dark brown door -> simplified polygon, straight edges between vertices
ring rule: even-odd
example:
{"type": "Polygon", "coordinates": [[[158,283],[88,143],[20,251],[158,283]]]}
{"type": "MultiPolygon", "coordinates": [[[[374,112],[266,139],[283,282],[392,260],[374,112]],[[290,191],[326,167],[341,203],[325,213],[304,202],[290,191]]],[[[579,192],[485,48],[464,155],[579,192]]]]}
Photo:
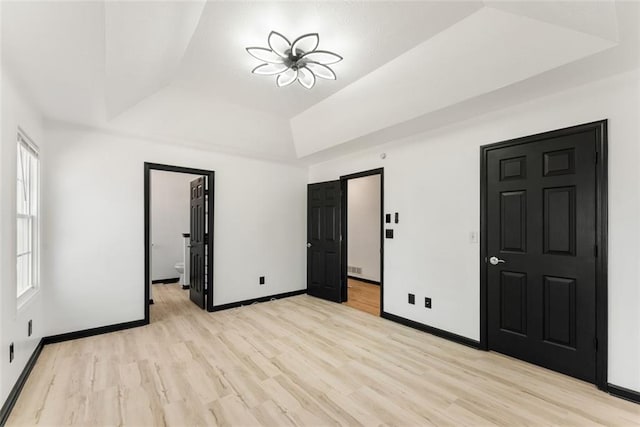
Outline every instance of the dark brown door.
{"type": "Polygon", "coordinates": [[[487,153],[487,204],[486,208],[487,236],[488,345],[491,349],[591,382],[595,382],[596,364],[596,152],[597,137],[594,128],[572,132],[554,133],[529,143],[493,149],[487,153]]]}
{"type": "Polygon", "coordinates": [[[340,180],[308,185],[308,199],[307,220],[308,228],[307,251],[307,291],[310,295],[337,302],[341,302],[341,197],[340,180]]]}
{"type": "Polygon", "coordinates": [[[205,213],[206,197],[206,181],[204,177],[200,177],[190,183],[190,299],[204,310],[205,304],[206,279],[205,275],[206,269],[206,217],[205,213]]]}

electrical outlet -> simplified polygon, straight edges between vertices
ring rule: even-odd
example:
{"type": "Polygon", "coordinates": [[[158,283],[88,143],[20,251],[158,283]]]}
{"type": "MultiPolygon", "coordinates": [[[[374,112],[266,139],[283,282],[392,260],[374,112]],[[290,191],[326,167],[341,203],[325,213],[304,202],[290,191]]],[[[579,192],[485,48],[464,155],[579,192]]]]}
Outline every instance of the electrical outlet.
{"type": "Polygon", "coordinates": [[[432,307],[432,303],[431,298],[427,297],[425,297],[425,307],[429,309],[433,308],[432,307]]]}
{"type": "Polygon", "coordinates": [[[387,223],[391,223],[391,214],[386,214],[385,217],[385,222],[387,223]]]}
{"type": "Polygon", "coordinates": [[[265,276],[260,276],[259,279],[259,283],[260,285],[264,285],[265,283],[265,276]]]}
{"type": "Polygon", "coordinates": [[[386,238],[391,239],[395,238],[394,237],[394,230],[392,229],[387,229],[386,228],[385,233],[386,238]]]}
{"type": "Polygon", "coordinates": [[[9,349],[9,362],[11,363],[14,359],[14,343],[11,343],[9,349]]]}
{"type": "Polygon", "coordinates": [[[415,304],[415,295],[410,293],[408,295],[408,303],[411,304],[415,304]]]}
{"type": "Polygon", "coordinates": [[[33,327],[32,320],[29,320],[28,323],[28,334],[29,338],[31,336],[33,331],[33,327]]]}

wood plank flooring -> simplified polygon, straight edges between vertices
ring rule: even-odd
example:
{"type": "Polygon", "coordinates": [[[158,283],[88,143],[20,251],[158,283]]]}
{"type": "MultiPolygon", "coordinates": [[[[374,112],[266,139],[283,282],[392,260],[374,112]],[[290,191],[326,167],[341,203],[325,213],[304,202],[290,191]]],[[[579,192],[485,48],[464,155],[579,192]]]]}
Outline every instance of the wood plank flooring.
{"type": "Polygon", "coordinates": [[[348,300],[344,304],[350,307],[378,316],[380,315],[380,286],[371,284],[354,279],[348,277],[348,300]]]}
{"type": "Polygon", "coordinates": [[[46,346],[28,380],[7,424],[12,425],[80,425],[183,426],[206,425],[244,426],[331,425],[526,425],[640,425],[640,406],[599,392],[594,386],[508,357],[471,349],[345,306],[303,295],[209,314],[194,306],[177,284],[155,286],[151,325],[139,328],[46,346]]]}

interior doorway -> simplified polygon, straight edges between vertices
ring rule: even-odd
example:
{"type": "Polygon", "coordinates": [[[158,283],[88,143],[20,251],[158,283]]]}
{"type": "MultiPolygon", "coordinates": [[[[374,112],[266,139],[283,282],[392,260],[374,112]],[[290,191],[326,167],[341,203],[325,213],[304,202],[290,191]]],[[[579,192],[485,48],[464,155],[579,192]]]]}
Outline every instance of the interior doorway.
{"type": "Polygon", "coordinates": [[[348,283],[375,286],[378,294],[372,298],[379,301],[377,308],[374,302],[369,304],[371,312],[379,316],[384,310],[384,243],[383,238],[384,170],[381,168],[344,176],[337,180],[308,184],[307,221],[307,293],[312,296],[340,303],[355,299],[356,288],[352,287],[350,296],[348,283]],[[378,276],[373,270],[363,274],[363,269],[358,275],[353,269],[349,279],[349,228],[348,223],[349,207],[348,196],[350,180],[378,175],[379,198],[377,214],[372,221],[378,228],[377,234],[373,227],[369,227],[368,241],[379,254],[379,265],[373,269],[378,271],[378,276]],[[376,277],[379,281],[379,285],[372,284],[376,277]],[[368,279],[366,275],[372,274],[373,279],[368,279]]]}
{"type": "MultiPolygon", "coordinates": [[[[214,172],[205,170],[158,164],[144,163],[145,256],[145,322],[150,323],[150,304],[159,303],[158,298],[175,309],[188,304],[212,311],[213,305],[213,242],[214,172]]],[[[165,308],[157,306],[154,310],[154,317],[165,308]]]]}
{"type": "Polygon", "coordinates": [[[381,312],[382,244],[382,170],[378,169],[341,177],[343,193],[344,209],[343,241],[345,246],[342,265],[343,275],[346,266],[346,280],[343,281],[342,294],[342,302],[351,307],[379,316],[381,312]]]}
{"type": "MultiPolygon", "coordinates": [[[[150,197],[151,207],[151,284],[163,284],[178,283],[187,290],[189,285],[189,263],[185,263],[185,249],[188,245],[190,221],[189,212],[189,185],[198,175],[152,170],[151,175],[151,193],[150,197]]],[[[150,295],[153,300],[153,290],[150,295]]]]}

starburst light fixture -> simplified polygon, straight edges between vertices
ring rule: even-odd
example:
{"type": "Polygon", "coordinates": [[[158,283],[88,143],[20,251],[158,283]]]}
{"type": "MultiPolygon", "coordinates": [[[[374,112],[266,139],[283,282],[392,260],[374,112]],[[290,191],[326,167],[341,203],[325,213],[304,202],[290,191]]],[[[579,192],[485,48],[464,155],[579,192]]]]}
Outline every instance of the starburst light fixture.
{"type": "Polygon", "coordinates": [[[268,37],[268,48],[256,47],[246,47],[248,53],[264,63],[252,69],[252,73],[262,75],[276,75],[276,83],[278,87],[288,86],[297,80],[304,88],[311,89],[315,84],[317,78],[336,80],[336,74],[328,65],[342,61],[342,57],[334,53],[323,50],[317,50],[319,43],[319,37],[317,33],[306,34],[299,37],[292,43],[281,34],[272,30],[268,37]]]}

